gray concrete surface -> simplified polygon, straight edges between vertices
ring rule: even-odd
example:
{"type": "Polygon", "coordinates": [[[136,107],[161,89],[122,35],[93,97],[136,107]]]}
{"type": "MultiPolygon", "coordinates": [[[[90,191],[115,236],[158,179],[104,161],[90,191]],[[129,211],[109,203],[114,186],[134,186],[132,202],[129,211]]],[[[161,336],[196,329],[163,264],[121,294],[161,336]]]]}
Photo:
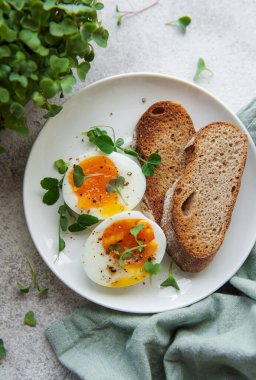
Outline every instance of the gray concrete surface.
{"type": "MultiPolygon", "coordinates": [[[[123,24],[119,29],[116,25],[115,4],[118,3],[121,9],[138,9],[154,0],[120,1],[107,0],[102,16],[104,23],[111,33],[108,50],[97,49],[97,53],[86,83],[78,83],[74,91],[87,84],[108,76],[126,72],[141,71],[149,71],[169,74],[192,80],[198,58],[203,57],[214,73],[213,77],[200,81],[200,85],[219,97],[235,112],[256,96],[256,31],[254,17],[256,10],[256,0],[217,0],[213,1],[197,0],[160,0],[159,4],[144,13],[123,20],[123,24]],[[185,36],[177,28],[164,26],[165,22],[183,15],[192,16],[192,23],[185,36]]],[[[0,157],[0,208],[1,212],[0,233],[0,335],[4,340],[8,353],[0,366],[0,380],[57,380],[61,379],[72,380],[77,378],[58,363],[44,335],[44,329],[52,323],[59,320],[76,308],[87,303],[84,299],[74,293],[61,283],[48,269],[36,251],[29,235],[24,217],[22,201],[22,182],[26,161],[35,138],[43,125],[42,112],[32,107],[28,107],[28,118],[31,134],[29,138],[23,139],[9,132],[1,133],[0,137],[8,148],[8,152],[0,157]],[[47,295],[40,295],[35,292],[24,295],[19,293],[16,288],[17,281],[26,281],[30,276],[25,260],[26,255],[30,256],[35,264],[40,279],[51,287],[47,295]],[[27,310],[34,310],[38,321],[36,328],[31,328],[23,325],[23,316],[27,310]]]]}

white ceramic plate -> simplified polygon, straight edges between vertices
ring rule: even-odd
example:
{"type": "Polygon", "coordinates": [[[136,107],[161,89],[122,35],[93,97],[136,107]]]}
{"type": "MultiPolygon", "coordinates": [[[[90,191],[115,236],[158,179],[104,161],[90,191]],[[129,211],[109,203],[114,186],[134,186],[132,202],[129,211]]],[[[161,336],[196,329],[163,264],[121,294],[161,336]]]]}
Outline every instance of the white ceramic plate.
{"type": "Polygon", "coordinates": [[[180,293],[172,288],[160,288],[159,284],[166,278],[170,258],[165,256],[162,273],[154,277],[152,286],[147,281],[145,286],[141,283],[127,288],[112,289],[102,287],[91,282],[83,271],[81,259],[83,247],[88,235],[84,233],[65,236],[66,248],[58,262],[54,262],[57,246],[58,206],[62,201],[52,206],[45,206],[41,200],[43,192],[40,186],[40,180],[47,176],[59,176],[53,168],[53,162],[60,158],[67,159],[84,153],[89,147],[88,143],[82,141],[81,132],[95,125],[110,125],[116,130],[116,136],[125,138],[126,144],[130,143],[135,124],[144,111],[154,102],[167,99],[183,104],[191,116],[197,130],[212,121],[226,121],[237,124],[245,132],[245,128],[239,120],[224,104],[204,90],[193,84],[173,77],[148,73],[136,73],[107,78],[89,86],[73,96],[65,103],[62,112],[48,121],[38,137],[29,156],[24,179],[24,205],[27,222],[33,240],[41,256],[58,278],[80,295],[94,302],[116,310],[139,313],[154,313],[187,306],[209,295],[225,283],[240,267],[248,255],[256,238],[256,150],[249,136],[248,156],[240,191],[233,214],[232,221],[221,248],[208,268],[198,274],[187,274],[175,267],[174,272],[181,289],[180,293]],[[142,98],[146,98],[146,102],[142,103],[142,98]]]}

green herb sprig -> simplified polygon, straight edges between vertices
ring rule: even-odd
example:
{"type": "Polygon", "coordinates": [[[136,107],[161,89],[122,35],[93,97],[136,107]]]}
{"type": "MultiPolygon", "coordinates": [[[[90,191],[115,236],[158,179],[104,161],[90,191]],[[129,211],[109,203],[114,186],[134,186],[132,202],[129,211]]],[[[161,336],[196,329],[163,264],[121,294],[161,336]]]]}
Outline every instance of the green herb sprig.
{"type": "Polygon", "coordinates": [[[123,147],[124,141],[122,138],[115,139],[115,135],[113,135],[113,139],[108,135],[107,131],[103,130],[98,126],[92,128],[88,131],[82,133],[88,136],[90,142],[96,145],[102,152],[106,154],[110,154],[119,150],[130,156],[136,157],[139,161],[143,163],[142,167],[142,171],[145,176],[152,176],[156,168],[161,162],[161,158],[159,154],[155,152],[151,154],[146,160],[141,157],[135,150],[129,149],[123,147]]]}
{"type": "Polygon", "coordinates": [[[3,340],[1,338],[0,340],[0,360],[5,357],[7,352],[5,347],[4,344],[3,340]]]}
{"type": "Polygon", "coordinates": [[[207,67],[205,62],[203,58],[199,58],[198,62],[197,63],[197,67],[196,72],[193,79],[194,81],[198,81],[198,80],[200,77],[202,72],[207,71],[212,75],[213,75],[212,69],[211,71],[208,67],[207,67]]]}
{"type": "Polygon", "coordinates": [[[58,210],[59,218],[58,237],[59,237],[58,242],[58,252],[56,260],[58,259],[60,254],[65,248],[65,242],[63,238],[61,236],[61,231],[66,232],[68,228],[68,220],[66,216],[67,210],[67,208],[65,204],[63,205],[61,205],[58,210]]]}
{"type": "Polygon", "coordinates": [[[52,205],[56,203],[59,198],[60,194],[60,190],[62,187],[63,179],[68,167],[68,163],[63,160],[64,159],[60,159],[54,162],[54,166],[58,171],[59,173],[63,175],[61,179],[60,180],[55,178],[50,177],[46,177],[42,179],[40,183],[41,187],[45,190],[47,190],[42,199],[43,203],[47,204],[48,205],[52,205]]]}
{"type": "Polygon", "coordinates": [[[85,174],[83,171],[82,167],[78,165],[75,165],[73,173],[73,180],[76,187],[81,187],[86,179],[92,177],[99,176],[104,175],[99,173],[89,174],[85,174]]]}
{"type": "Polygon", "coordinates": [[[143,252],[146,245],[142,241],[138,239],[138,235],[140,231],[144,228],[144,224],[139,224],[139,225],[132,227],[129,232],[133,235],[138,245],[134,247],[124,247],[124,249],[122,253],[121,250],[121,246],[118,244],[113,244],[109,246],[108,251],[108,252],[113,251],[114,251],[119,255],[118,262],[119,268],[120,266],[123,270],[124,269],[125,261],[133,257],[137,249],[139,252],[143,252]]]}
{"type": "Polygon", "coordinates": [[[171,25],[177,25],[183,33],[186,33],[187,28],[190,24],[192,20],[191,19],[189,16],[183,16],[175,20],[170,21],[164,24],[168,26],[171,25]]]}
{"type": "Polygon", "coordinates": [[[141,244],[137,246],[129,248],[130,247],[124,247],[124,251],[122,252],[121,253],[121,248],[119,244],[112,244],[108,249],[109,253],[111,251],[115,251],[117,252],[119,256],[118,261],[118,265],[123,269],[124,269],[125,261],[133,257],[136,250],[139,250],[141,253],[141,248],[145,249],[143,248],[147,245],[141,245],[141,244]]]}
{"type": "Polygon", "coordinates": [[[109,194],[118,193],[124,204],[127,206],[127,203],[123,197],[122,193],[120,192],[123,190],[125,183],[125,178],[121,176],[118,177],[114,179],[111,179],[106,186],[106,190],[109,194]]]}
{"type": "Polygon", "coordinates": [[[161,265],[162,264],[158,263],[153,264],[151,261],[147,260],[144,264],[144,270],[148,273],[150,274],[150,284],[152,284],[152,276],[155,275],[161,271],[161,265]]]}
{"type": "Polygon", "coordinates": [[[28,311],[25,315],[23,320],[25,325],[27,325],[31,327],[35,327],[37,322],[36,323],[36,318],[34,312],[32,311],[28,311]]]}
{"type": "Polygon", "coordinates": [[[99,219],[96,217],[91,215],[85,214],[81,214],[83,215],[79,215],[75,223],[71,224],[68,228],[69,231],[72,232],[78,232],[86,230],[89,227],[99,222],[99,219]]]}
{"type": "Polygon", "coordinates": [[[29,266],[31,273],[31,279],[30,284],[26,286],[21,284],[22,283],[17,283],[17,286],[20,291],[24,293],[28,293],[31,289],[33,286],[39,291],[37,292],[43,293],[48,291],[48,287],[44,287],[40,286],[38,281],[36,272],[33,264],[31,260],[27,257],[26,258],[27,262],[29,266]]]}
{"type": "Polygon", "coordinates": [[[170,264],[169,271],[167,279],[160,284],[160,286],[165,287],[171,286],[172,287],[177,288],[175,289],[180,290],[179,286],[173,275],[172,268],[172,261],[170,264]]]}
{"type": "Polygon", "coordinates": [[[138,247],[139,252],[143,252],[144,248],[143,247],[143,241],[139,239],[138,240],[138,235],[140,231],[144,228],[144,224],[138,224],[138,225],[131,228],[130,231],[131,235],[133,235],[139,247],[139,249],[138,247]]]}
{"type": "Polygon", "coordinates": [[[90,68],[90,63],[94,58],[94,43],[103,48],[107,47],[108,32],[102,25],[97,12],[104,7],[103,3],[92,0],[81,0],[77,1],[71,0],[60,1],[50,0],[6,0],[0,2],[1,13],[0,50],[0,129],[7,128],[14,131],[22,136],[27,136],[29,132],[26,121],[25,112],[25,106],[31,99],[37,107],[47,110],[45,118],[52,117],[62,110],[62,106],[52,103],[51,99],[58,94],[62,98],[64,94],[70,92],[76,82],[75,71],[80,80],[84,81],[90,68]]]}

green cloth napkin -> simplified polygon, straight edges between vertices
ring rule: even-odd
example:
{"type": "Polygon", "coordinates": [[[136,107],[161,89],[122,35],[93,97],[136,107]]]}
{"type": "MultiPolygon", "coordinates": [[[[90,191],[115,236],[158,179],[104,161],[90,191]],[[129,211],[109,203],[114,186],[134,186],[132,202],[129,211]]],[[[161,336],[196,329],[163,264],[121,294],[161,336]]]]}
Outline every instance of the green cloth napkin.
{"type": "MultiPolygon", "coordinates": [[[[92,380],[194,380],[203,380],[256,379],[256,245],[247,260],[230,282],[237,290],[238,295],[216,293],[193,305],[180,309],[152,315],[135,315],[114,311],[90,303],[46,329],[46,335],[54,351],[62,364],[78,375],[81,379],[92,380]]],[[[246,126],[256,143],[256,99],[240,112],[239,116],[246,126]]]]}

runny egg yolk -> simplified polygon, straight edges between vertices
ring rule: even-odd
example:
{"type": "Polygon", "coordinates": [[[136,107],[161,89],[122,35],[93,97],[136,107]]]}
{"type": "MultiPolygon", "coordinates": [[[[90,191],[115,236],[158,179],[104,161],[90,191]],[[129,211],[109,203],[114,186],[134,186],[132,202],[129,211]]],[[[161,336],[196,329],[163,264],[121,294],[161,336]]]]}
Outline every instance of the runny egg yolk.
{"type": "MultiPolygon", "coordinates": [[[[110,255],[116,259],[116,265],[118,266],[119,255],[117,251],[109,249],[111,245],[116,244],[120,246],[119,252],[122,253],[127,248],[135,248],[138,244],[135,238],[130,232],[131,228],[143,223],[143,227],[136,237],[141,241],[144,246],[142,253],[137,249],[133,251],[133,256],[129,259],[125,260],[124,269],[124,274],[114,281],[112,282],[110,286],[117,287],[133,285],[149,276],[148,274],[144,269],[144,264],[148,259],[154,261],[156,251],[158,246],[155,240],[154,232],[150,222],[143,219],[123,219],[112,223],[104,232],[102,238],[102,244],[106,254],[110,255]]],[[[110,268],[110,272],[114,270],[114,268],[110,268]]]]}
{"type": "Polygon", "coordinates": [[[95,156],[84,159],[82,162],[79,162],[79,166],[83,169],[84,174],[99,174],[98,176],[90,177],[85,179],[81,187],[75,187],[73,179],[73,169],[69,172],[68,179],[70,185],[73,191],[77,196],[77,205],[79,209],[84,210],[94,209],[98,209],[98,212],[104,217],[108,217],[126,210],[125,206],[119,202],[118,194],[116,193],[111,194],[106,191],[106,186],[110,180],[118,177],[118,171],[112,160],[105,156],[95,156]]]}

